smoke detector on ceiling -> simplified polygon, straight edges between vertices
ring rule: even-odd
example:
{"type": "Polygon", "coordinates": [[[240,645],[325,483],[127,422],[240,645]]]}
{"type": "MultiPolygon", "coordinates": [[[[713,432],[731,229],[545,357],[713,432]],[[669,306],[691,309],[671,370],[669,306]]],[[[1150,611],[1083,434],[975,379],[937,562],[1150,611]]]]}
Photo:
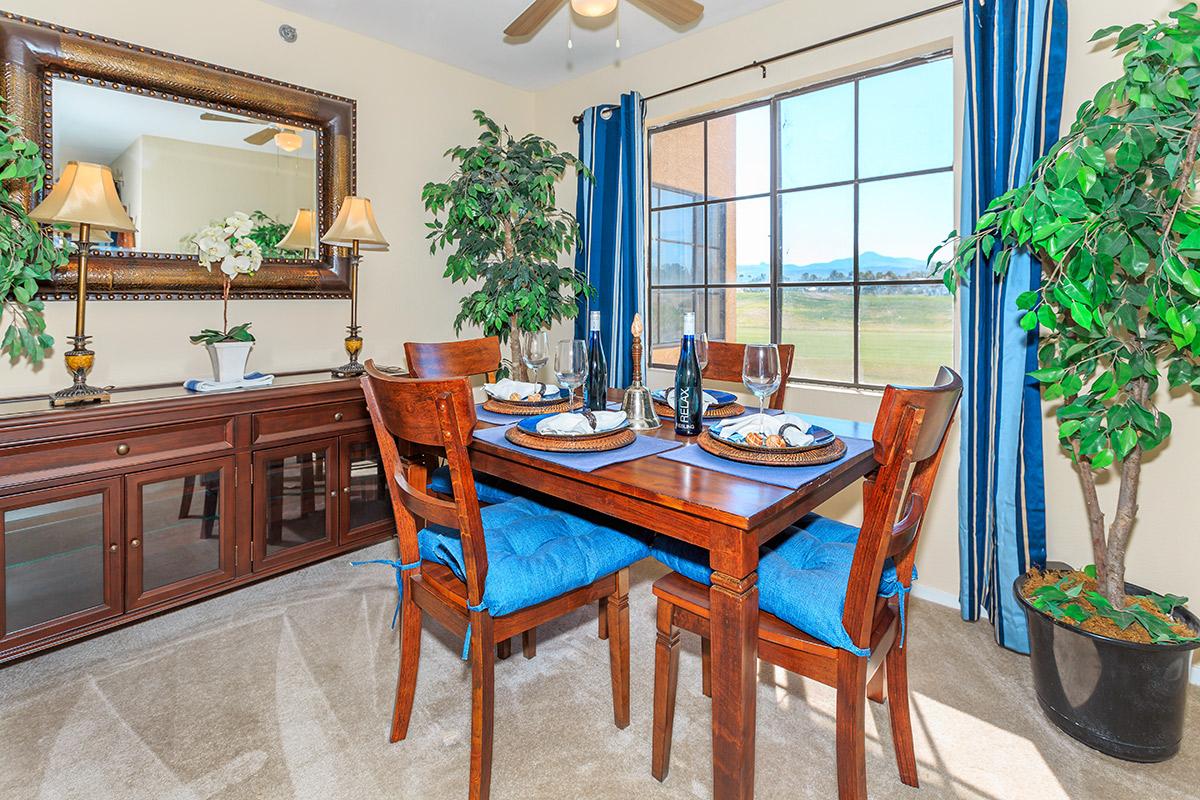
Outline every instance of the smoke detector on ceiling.
{"type": "Polygon", "coordinates": [[[288,24],[282,24],[278,30],[280,36],[286,43],[295,43],[298,38],[298,32],[296,28],[288,24]]]}

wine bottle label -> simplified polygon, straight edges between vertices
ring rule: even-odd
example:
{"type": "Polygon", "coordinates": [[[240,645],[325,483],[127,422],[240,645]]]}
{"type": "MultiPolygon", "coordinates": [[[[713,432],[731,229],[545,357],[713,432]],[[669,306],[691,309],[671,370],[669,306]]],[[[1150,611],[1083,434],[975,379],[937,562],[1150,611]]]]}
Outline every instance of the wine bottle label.
{"type": "Polygon", "coordinates": [[[600,311],[591,311],[589,317],[589,331],[600,331],[600,311]]]}
{"type": "Polygon", "coordinates": [[[695,336],[695,312],[686,312],[683,316],[683,336],[695,336]]]}

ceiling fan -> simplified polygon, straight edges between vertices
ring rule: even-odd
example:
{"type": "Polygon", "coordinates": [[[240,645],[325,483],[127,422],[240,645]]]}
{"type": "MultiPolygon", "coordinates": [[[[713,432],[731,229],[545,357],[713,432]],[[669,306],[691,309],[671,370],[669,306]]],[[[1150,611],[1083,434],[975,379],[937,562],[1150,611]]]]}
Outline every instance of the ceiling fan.
{"type": "MultiPolygon", "coordinates": [[[[617,8],[619,0],[535,0],[503,31],[507,36],[520,38],[532,35],[546,23],[564,4],[569,3],[574,12],[587,17],[601,17],[611,13],[617,8]]],[[[693,0],[638,0],[640,5],[674,25],[685,25],[697,21],[703,13],[703,5],[693,0]]]]}
{"type": "MultiPolygon", "coordinates": [[[[304,145],[298,129],[272,123],[262,129],[244,138],[245,142],[255,145],[263,145],[272,140],[282,150],[293,153],[304,145]]],[[[200,115],[200,119],[206,121],[225,122],[262,125],[261,121],[217,114],[209,112],[205,112],[200,115]]]]}

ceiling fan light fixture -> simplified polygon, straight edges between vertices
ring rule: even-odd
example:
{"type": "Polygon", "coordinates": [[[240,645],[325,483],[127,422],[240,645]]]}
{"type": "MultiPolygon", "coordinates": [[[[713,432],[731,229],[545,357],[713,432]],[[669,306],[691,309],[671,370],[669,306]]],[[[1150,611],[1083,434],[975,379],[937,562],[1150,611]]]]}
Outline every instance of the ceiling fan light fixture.
{"type": "Polygon", "coordinates": [[[293,131],[289,130],[283,130],[275,134],[274,139],[275,144],[282,150],[286,152],[293,152],[300,149],[303,145],[303,140],[300,135],[293,131]]]}
{"type": "Polygon", "coordinates": [[[618,0],[570,0],[570,5],[574,12],[586,17],[601,17],[611,13],[615,10],[618,4],[618,0]]]}

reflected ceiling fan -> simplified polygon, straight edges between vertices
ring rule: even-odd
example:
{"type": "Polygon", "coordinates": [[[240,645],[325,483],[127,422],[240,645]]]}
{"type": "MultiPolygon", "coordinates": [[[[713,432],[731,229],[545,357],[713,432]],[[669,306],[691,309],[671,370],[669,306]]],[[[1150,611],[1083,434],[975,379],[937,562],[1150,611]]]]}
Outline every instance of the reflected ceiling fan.
{"type": "MultiPolygon", "coordinates": [[[[273,140],[280,149],[289,152],[293,152],[303,147],[303,140],[298,130],[285,125],[270,124],[260,130],[244,138],[245,142],[255,145],[263,145],[273,140]]],[[[217,114],[209,112],[205,112],[200,115],[201,120],[207,121],[262,125],[261,121],[217,114]]]]}
{"type": "MultiPolygon", "coordinates": [[[[574,12],[584,17],[603,17],[616,10],[619,0],[535,0],[503,31],[507,36],[521,38],[530,36],[538,30],[564,5],[568,3],[574,12]]],[[[704,11],[703,5],[693,0],[638,0],[638,4],[673,25],[687,25],[699,19],[704,11]]]]}

